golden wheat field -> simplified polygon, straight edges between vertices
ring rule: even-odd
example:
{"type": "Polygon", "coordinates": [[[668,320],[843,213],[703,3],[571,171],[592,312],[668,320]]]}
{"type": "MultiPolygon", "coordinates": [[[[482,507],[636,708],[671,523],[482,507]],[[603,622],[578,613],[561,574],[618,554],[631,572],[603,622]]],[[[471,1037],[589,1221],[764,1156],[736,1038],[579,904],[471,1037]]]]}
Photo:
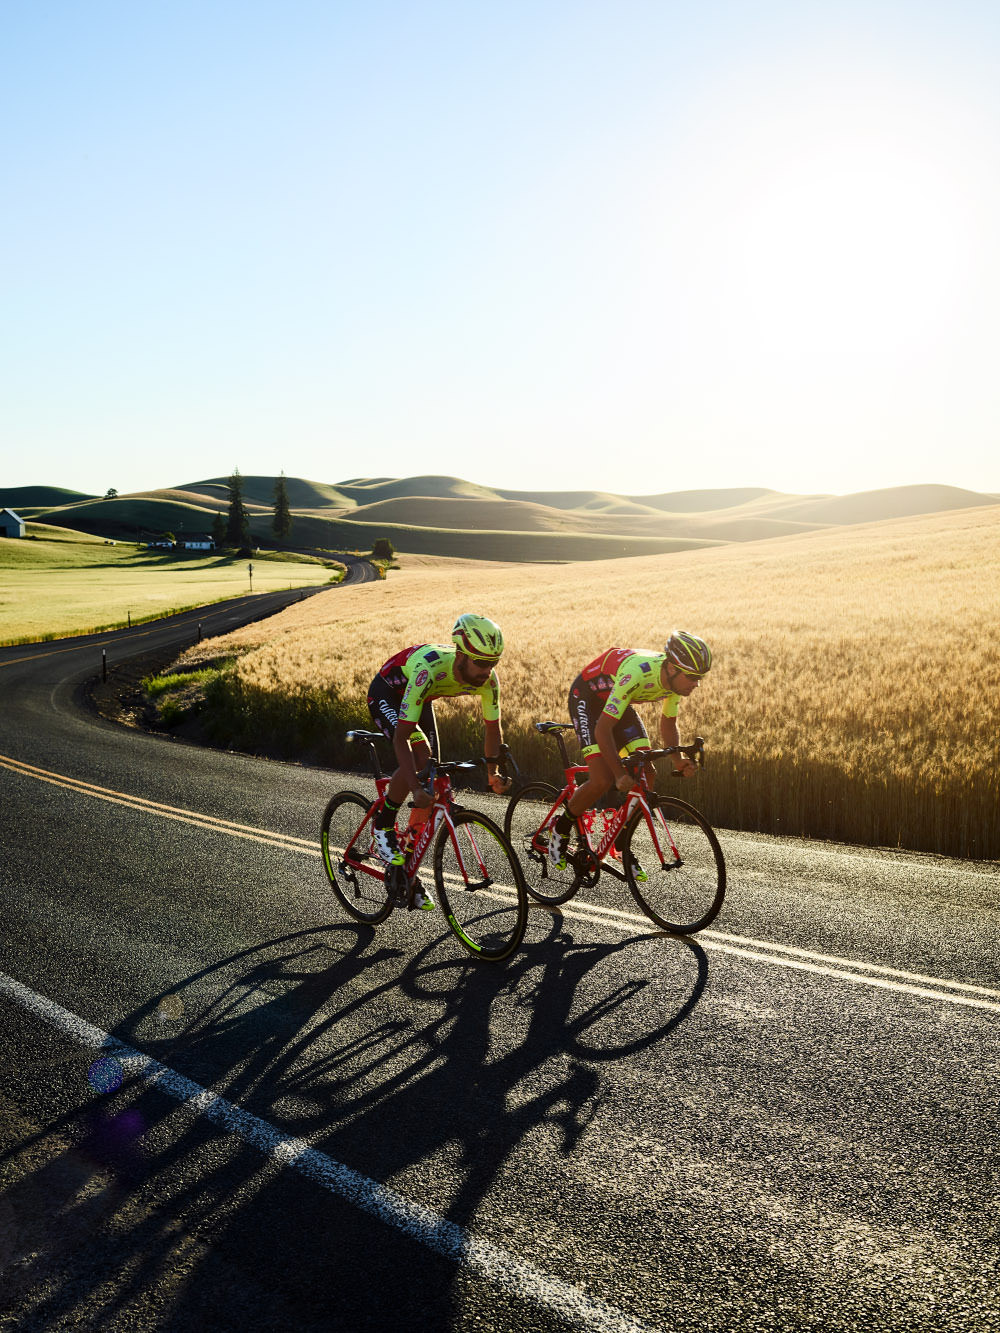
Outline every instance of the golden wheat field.
{"type": "MultiPolygon", "coordinates": [[[[713,671],[680,712],[682,740],[701,734],[710,750],[705,772],[683,789],[721,827],[819,837],[993,859],[1000,855],[998,736],[1000,732],[1000,507],[987,507],[684,553],[572,565],[516,565],[405,558],[385,583],[338,589],[291,608],[282,615],[188,650],[183,666],[226,652],[241,655],[214,700],[244,742],[303,748],[334,763],[347,757],[339,735],[348,725],[367,725],[366,690],[383,660],[409,644],[447,640],[456,613],[477,610],[500,622],[508,645],[500,671],[505,735],[523,768],[533,776],[557,777],[553,747],[533,733],[535,719],[566,719],[566,690],[580,667],[611,645],[658,648],[672,627],[687,628],[707,638],[716,656],[713,671]]],[[[437,704],[444,749],[481,754],[478,721],[466,700],[437,704]]],[[[656,705],[641,712],[654,737],[656,705]]]]}

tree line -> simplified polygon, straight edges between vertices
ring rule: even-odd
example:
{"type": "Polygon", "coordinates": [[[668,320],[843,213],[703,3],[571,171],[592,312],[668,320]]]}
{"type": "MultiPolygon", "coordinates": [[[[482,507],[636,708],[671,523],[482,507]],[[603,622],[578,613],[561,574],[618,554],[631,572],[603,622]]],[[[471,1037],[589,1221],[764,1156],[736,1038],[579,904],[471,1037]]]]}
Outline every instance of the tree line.
{"type": "MultiPolygon", "coordinates": [[[[220,511],[215,515],[212,527],[212,536],[216,546],[230,546],[249,553],[251,546],[250,525],[243,494],[243,479],[237,466],[228,480],[228,509],[225,515],[220,511]]],[[[291,534],[293,524],[284,471],[276,480],[273,496],[274,507],[271,524],[271,529],[276,541],[286,541],[291,534]]]]}

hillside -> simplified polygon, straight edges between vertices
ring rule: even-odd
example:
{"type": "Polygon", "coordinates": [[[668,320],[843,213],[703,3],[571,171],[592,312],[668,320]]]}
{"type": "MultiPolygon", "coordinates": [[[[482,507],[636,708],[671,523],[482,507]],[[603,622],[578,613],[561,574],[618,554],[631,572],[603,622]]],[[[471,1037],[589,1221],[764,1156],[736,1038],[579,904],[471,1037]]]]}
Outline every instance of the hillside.
{"type": "Polygon", "coordinates": [[[19,513],[22,508],[52,507],[78,500],[89,500],[97,497],[59,487],[49,486],[27,486],[0,489],[0,508],[10,508],[19,513]]]}
{"type": "MultiPolygon", "coordinates": [[[[491,488],[452,476],[425,475],[406,478],[356,478],[331,484],[293,477],[285,479],[294,521],[291,545],[328,551],[369,551],[377,538],[386,536],[398,550],[412,553],[509,561],[575,561],[641,555],[765,540],[809,532],[996,504],[1000,496],[943,485],[916,485],[843,495],[794,495],[757,487],[706,489],[631,496],[595,491],[521,491],[491,488]]],[[[106,499],[50,487],[28,487],[0,493],[0,500],[29,519],[123,540],[146,540],[162,531],[204,533],[228,506],[228,478],[219,477],[106,499]]],[[[274,545],[271,530],[275,476],[244,476],[243,493],[254,541],[263,545],[274,545]]]]}

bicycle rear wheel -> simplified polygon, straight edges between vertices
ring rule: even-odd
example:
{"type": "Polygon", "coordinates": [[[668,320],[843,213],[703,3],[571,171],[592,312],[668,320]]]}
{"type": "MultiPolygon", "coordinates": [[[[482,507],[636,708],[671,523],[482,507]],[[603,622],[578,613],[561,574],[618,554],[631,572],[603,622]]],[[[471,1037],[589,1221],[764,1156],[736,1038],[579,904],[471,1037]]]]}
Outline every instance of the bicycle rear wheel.
{"type": "Polygon", "coordinates": [[[346,911],[357,920],[374,925],[386,919],[394,906],[386,896],[385,867],[373,846],[373,826],[371,822],[361,828],[371,803],[353,792],[341,792],[331,799],[324,812],[321,825],[321,846],[324,865],[335,894],[346,911]]]}
{"type": "Polygon", "coordinates": [[[533,782],[520,789],[509,801],[505,815],[505,832],[520,862],[529,895],[542,904],[556,906],[569,900],[581,885],[581,877],[572,859],[577,848],[579,834],[575,825],[570,834],[566,867],[560,870],[551,865],[548,859],[548,844],[554,820],[561,811],[556,811],[551,822],[541,826],[559,795],[556,788],[544,782],[533,782]]]}
{"type": "Polygon", "coordinates": [[[434,849],[434,872],[441,908],[451,928],[463,946],[477,958],[500,962],[509,957],[521,943],[526,927],[528,907],[524,879],[516,858],[502,830],[489,817],[472,810],[455,810],[452,814],[453,832],[446,820],[438,834],[434,849]]]}
{"type": "Polygon", "coordinates": [[[710,924],[721,910],[725,894],[726,872],[723,855],[714,831],[701,813],[682,799],[660,796],[652,806],[653,833],[641,808],[635,813],[626,832],[623,852],[626,874],[630,889],[642,910],[661,928],[675,934],[691,934],[710,924]]]}

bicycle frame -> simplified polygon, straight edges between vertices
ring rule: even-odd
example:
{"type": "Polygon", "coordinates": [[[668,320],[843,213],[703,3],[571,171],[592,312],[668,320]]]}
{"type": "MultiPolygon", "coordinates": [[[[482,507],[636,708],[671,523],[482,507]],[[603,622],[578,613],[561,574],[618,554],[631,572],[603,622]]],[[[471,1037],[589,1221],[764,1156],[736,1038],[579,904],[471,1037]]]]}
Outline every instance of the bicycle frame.
{"type": "MultiPolygon", "coordinates": [[[[434,837],[443,824],[447,824],[456,859],[467,887],[472,883],[461,845],[455,834],[455,828],[451,815],[454,799],[451,783],[447,773],[434,776],[434,801],[427,818],[417,829],[404,831],[405,870],[409,881],[415,878],[434,837]]],[[[375,879],[385,882],[385,870],[358,862],[350,857],[350,852],[369,825],[373,827],[376,814],[384,805],[389,779],[376,775],[377,799],[369,807],[361,823],[343,853],[355,872],[359,871],[375,879]]],[[[473,836],[470,832],[469,840],[476,857],[480,881],[487,879],[486,865],[473,836]]]]}
{"type": "MultiPolygon", "coordinates": [[[[641,750],[634,751],[627,762],[635,763],[637,784],[627,795],[625,802],[607,823],[598,846],[594,845],[591,836],[596,811],[592,809],[583,812],[575,821],[582,833],[589,853],[605,871],[626,882],[628,877],[608,862],[606,858],[634,814],[637,805],[641,810],[661,866],[670,869],[683,864],[674,839],[664,817],[655,804],[656,794],[649,781],[643,755],[648,752],[641,750]],[[661,832],[669,846],[669,854],[665,855],[661,832]]],[[[547,850],[537,840],[540,833],[549,828],[558,810],[568,808],[567,803],[588,768],[584,765],[571,765],[562,732],[566,727],[548,723],[535,725],[538,731],[546,731],[556,740],[562,757],[566,784],[532,837],[532,846],[543,855],[547,850]]],[[[656,751],[649,750],[649,761],[668,753],[676,752],[697,754],[698,762],[702,762],[704,743],[699,736],[693,746],[656,751]]]]}
{"type": "MultiPolygon", "coordinates": [[[[605,863],[608,854],[638,806],[642,811],[661,862],[666,864],[656,826],[657,822],[667,836],[673,858],[677,860],[677,848],[661,815],[658,821],[653,819],[654,807],[650,807],[649,796],[653,794],[644,779],[640,779],[640,785],[628,793],[626,800],[607,824],[600,842],[595,846],[591,837],[595,810],[586,810],[576,821],[583,833],[588,850],[598,862],[605,863]]],[[[531,841],[536,850],[544,853],[547,848],[537,842],[538,836],[551,825],[553,818],[574,792],[574,774],[586,769],[567,769],[567,783],[540,824],[531,841]]],[[[626,876],[612,865],[603,863],[603,869],[625,882],[626,876]]]]}

